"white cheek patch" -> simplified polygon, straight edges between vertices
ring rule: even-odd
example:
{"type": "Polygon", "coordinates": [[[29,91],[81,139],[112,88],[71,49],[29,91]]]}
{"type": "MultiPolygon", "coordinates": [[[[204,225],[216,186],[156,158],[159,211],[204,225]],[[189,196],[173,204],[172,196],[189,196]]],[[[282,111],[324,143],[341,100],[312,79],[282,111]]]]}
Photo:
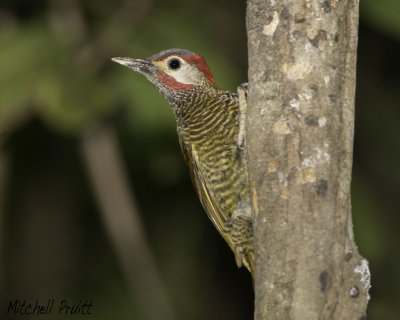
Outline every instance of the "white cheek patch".
{"type": "Polygon", "coordinates": [[[181,83],[186,84],[196,84],[200,82],[201,82],[202,76],[202,75],[199,70],[195,67],[185,62],[182,62],[181,68],[177,70],[167,70],[166,73],[171,76],[175,78],[175,80],[181,83]]]}
{"type": "Polygon", "coordinates": [[[153,62],[156,65],[164,72],[168,75],[172,77],[178,82],[184,84],[194,85],[200,83],[205,76],[194,66],[188,63],[180,57],[176,56],[169,56],[166,60],[153,62]],[[178,70],[173,70],[168,67],[168,62],[172,59],[176,59],[181,62],[181,66],[178,70]]]}

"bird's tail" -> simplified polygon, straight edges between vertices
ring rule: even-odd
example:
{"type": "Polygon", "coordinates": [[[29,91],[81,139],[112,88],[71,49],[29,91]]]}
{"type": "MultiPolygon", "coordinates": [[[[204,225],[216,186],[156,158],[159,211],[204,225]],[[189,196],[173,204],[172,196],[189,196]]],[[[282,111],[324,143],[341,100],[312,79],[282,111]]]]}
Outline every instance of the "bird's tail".
{"type": "Polygon", "coordinates": [[[243,263],[244,265],[249,271],[250,272],[254,283],[255,273],[254,253],[255,252],[249,250],[245,255],[243,259],[243,263]]]}

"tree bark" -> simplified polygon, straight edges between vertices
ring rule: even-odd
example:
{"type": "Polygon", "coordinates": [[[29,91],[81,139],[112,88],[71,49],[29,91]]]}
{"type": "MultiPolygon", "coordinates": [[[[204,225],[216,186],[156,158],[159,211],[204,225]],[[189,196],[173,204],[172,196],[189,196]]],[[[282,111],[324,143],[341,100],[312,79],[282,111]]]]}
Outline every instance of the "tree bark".
{"type": "Polygon", "coordinates": [[[255,319],[339,319],[365,319],[369,297],[370,277],[367,261],[359,253],[353,238],[350,189],[354,122],[354,103],[358,16],[358,1],[318,0],[295,1],[283,0],[249,0],[247,10],[247,24],[249,55],[249,83],[247,129],[247,146],[254,212],[255,252],[256,269],[255,282],[255,319]]]}

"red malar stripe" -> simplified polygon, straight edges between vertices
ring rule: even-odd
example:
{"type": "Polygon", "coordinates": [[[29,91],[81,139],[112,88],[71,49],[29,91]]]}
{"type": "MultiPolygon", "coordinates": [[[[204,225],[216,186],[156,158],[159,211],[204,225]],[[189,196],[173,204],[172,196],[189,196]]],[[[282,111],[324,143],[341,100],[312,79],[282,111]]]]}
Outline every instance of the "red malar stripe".
{"type": "Polygon", "coordinates": [[[177,91],[186,91],[191,89],[192,88],[194,87],[192,86],[194,85],[181,83],[177,81],[172,77],[161,71],[160,70],[157,74],[158,79],[166,86],[172,90],[177,91]]]}

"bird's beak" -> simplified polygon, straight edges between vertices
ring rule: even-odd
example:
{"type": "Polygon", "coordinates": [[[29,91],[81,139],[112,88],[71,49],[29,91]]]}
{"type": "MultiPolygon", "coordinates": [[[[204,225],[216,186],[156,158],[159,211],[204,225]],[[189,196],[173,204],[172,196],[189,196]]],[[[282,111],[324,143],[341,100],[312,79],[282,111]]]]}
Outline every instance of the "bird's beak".
{"type": "Polygon", "coordinates": [[[144,59],[137,58],[121,57],[115,57],[110,60],[132,69],[135,71],[148,76],[152,74],[153,74],[155,66],[148,60],[144,59]]]}

